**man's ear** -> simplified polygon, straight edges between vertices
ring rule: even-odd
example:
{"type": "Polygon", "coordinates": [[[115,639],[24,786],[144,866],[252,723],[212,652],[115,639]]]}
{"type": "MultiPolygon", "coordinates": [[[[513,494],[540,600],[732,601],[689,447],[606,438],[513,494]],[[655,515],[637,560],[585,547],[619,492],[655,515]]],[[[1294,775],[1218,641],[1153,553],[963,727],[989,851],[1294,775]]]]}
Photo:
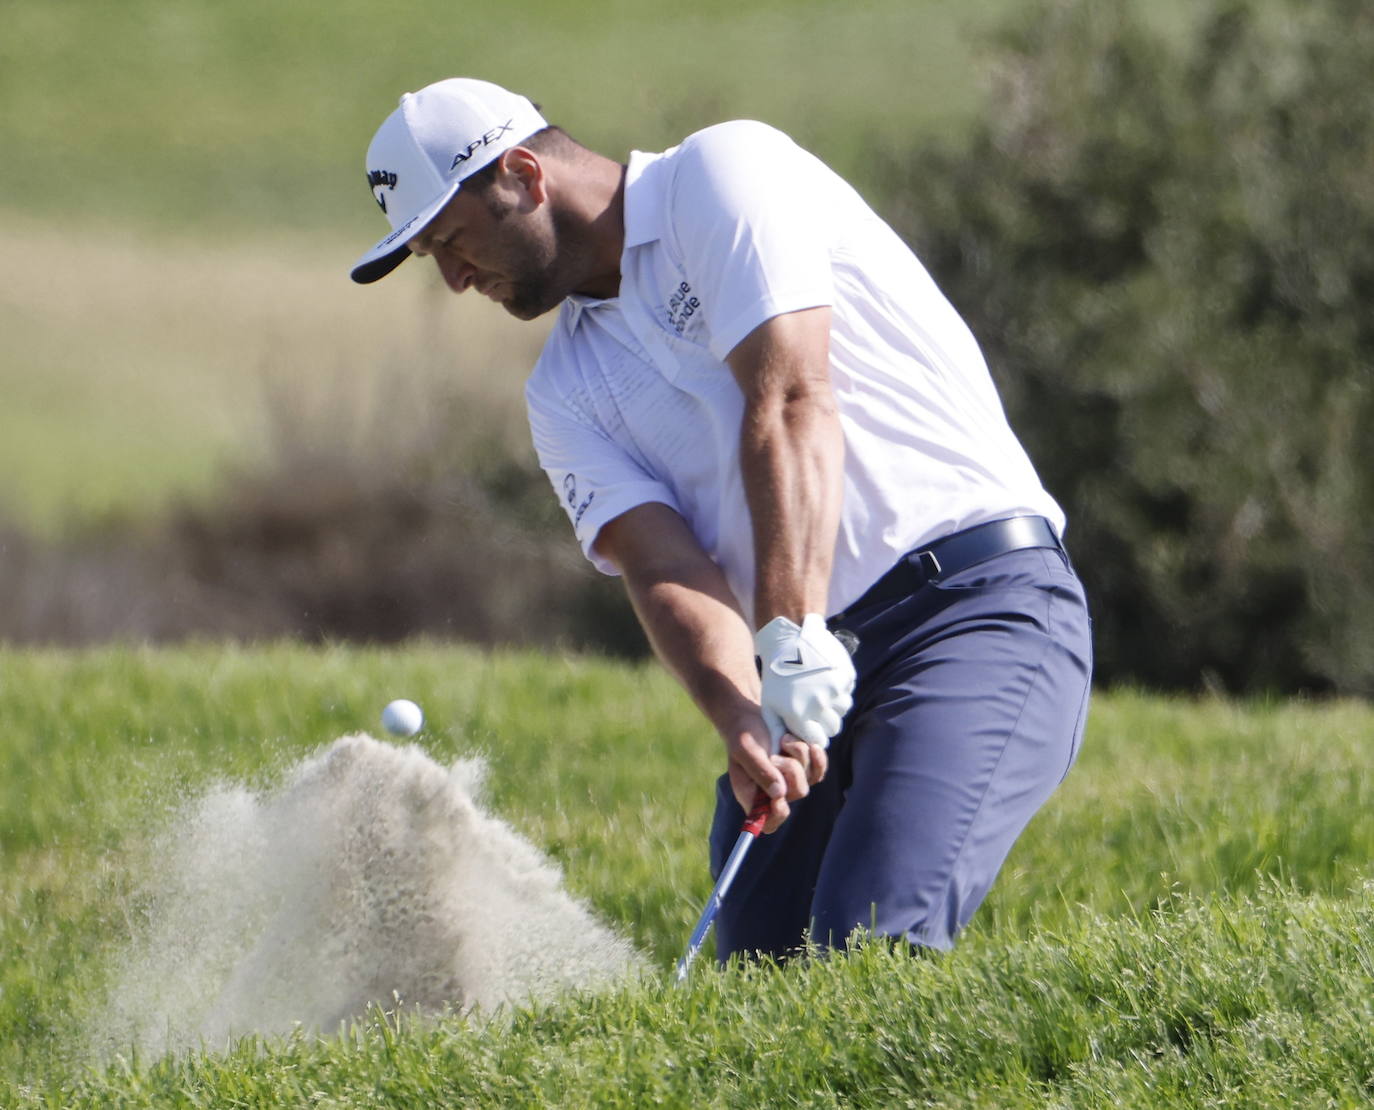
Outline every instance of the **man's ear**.
{"type": "Polygon", "coordinates": [[[501,168],[504,172],[513,176],[520,187],[535,206],[545,203],[547,199],[547,184],[544,166],[537,155],[527,148],[516,146],[506,151],[500,156],[501,168]]]}

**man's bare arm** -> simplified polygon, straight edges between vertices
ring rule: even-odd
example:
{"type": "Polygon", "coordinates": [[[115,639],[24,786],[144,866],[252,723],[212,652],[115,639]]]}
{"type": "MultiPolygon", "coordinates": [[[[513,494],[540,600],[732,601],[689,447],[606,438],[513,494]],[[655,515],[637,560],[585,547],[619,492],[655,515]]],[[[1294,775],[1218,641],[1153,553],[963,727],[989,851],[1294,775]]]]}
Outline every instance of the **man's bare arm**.
{"type": "Polygon", "coordinates": [[[847,652],[826,625],[830,580],[843,491],[844,439],[830,377],[829,351],[830,309],[824,306],[774,317],[757,327],[726,358],[745,398],[740,445],[741,475],[751,515],[755,550],[755,647],[762,664],[761,705],[766,724],[776,738],[791,734],[823,748],[839,731],[851,705],[856,673],[847,652]]]}
{"type": "Polygon", "coordinates": [[[829,356],[830,309],[825,306],[777,316],[757,327],[726,358],[746,400],[741,435],[741,470],[752,518],[756,565],[755,619],[758,627],[781,615],[799,623],[807,612],[825,615],[833,554],[840,516],[844,443],[830,379],[829,356]]]}
{"type": "Polygon", "coordinates": [[[719,567],[707,556],[681,515],[664,504],[650,503],[632,509],[603,526],[596,542],[597,552],[616,566],[623,576],[628,595],[659,659],[676,676],[726,744],[732,792],[747,811],[757,787],[773,792],[773,807],[766,828],[770,832],[788,816],[788,801],[800,798],[826,773],[826,758],[822,750],[789,739],[779,756],[770,756],[770,738],[759,707],[759,685],[750,630],[719,567]]]}

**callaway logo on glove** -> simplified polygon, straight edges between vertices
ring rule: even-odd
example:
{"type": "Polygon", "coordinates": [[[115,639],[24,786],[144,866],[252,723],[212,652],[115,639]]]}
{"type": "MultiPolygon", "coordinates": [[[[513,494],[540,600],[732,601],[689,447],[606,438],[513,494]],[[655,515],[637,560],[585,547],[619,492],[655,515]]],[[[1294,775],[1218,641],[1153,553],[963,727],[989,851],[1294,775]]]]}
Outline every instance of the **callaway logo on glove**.
{"type": "Polygon", "coordinates": [[[761,707],[776,750],[785,732],[812,744],[827,748],[830,738],[839,732],[843,716],[851,706],[856,675],[851,658],[842,643],[829,631],[822,616],[813,613],[805,616],[801,627],[786,617],[776,617],[755,634],[755,647],[759,658],[762,682],[761,707]]]}

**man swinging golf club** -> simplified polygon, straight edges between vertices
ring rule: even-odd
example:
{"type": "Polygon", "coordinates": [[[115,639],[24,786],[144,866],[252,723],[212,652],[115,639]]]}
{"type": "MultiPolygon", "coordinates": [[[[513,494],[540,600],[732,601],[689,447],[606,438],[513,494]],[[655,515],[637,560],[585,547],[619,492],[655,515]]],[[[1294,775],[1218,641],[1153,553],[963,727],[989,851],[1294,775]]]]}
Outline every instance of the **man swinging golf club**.
{"type": "Polygon", "coordinates": [[[1015,839],[1070,768],[1082,734],[1092,671],[1089,623],[1083,592],[1061,544],[1064,518],[1011,431],[976,341],[911,251],[842,179],[776,129],[743,120],[706,128],[663,153],[632,153],[624,165],[580,146],[525,98],[482,80],[448,79],[407,95],[376,133],[367,154],[368,181],[393,230],[353,267],[354,281],[375,282],[413,254],[430,257],[453,292],[475,288],[521,319],[560,312],[525,390],[535,448],[586,554],[601,571],[620,575],[653,647],[719,733],[727,753],[710,845],[717,874],[758,791],[768,798],[763,836],[740,867],[717,921],[717,952],[784,956],[806,942],[843,947],[856,929],[946,949],[983,899],[1015,839]],[[858,638],[852,659],[840,639],[858,638]]]}

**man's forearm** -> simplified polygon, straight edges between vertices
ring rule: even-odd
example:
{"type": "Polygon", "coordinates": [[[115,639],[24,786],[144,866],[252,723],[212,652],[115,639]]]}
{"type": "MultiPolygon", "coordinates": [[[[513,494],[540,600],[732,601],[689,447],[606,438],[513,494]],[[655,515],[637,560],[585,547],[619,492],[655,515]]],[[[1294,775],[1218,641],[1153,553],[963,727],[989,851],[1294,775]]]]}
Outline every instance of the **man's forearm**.
{"type": "Polygon", "coordinates": [[[778,615],[798,621],[808,612],[825,614],[834,548],[840,514],[843,437],[831,398],[810,394],[760,405],[746,415],[741,444],[741,470],[752,517],[756,564],[755,622],[759,627],[778,615]]]}
{"type": "Polygon", "coordinates": [[[627,574],[626,583],[629,598],[659,660],[676,677],[721,736],[728,736],[757,714],[759,690],[750,633],[721,575],[712,567],[687,578],[641,581],[627,574]]]}
{"type": "Polygon", "coordinates": [[[829,310],[821,308],[775,317],[753,331],[727,359],[745,398],[740,444],[741,475],[751,515],[755,550],[755,621],[760,627],[779,615],[800,622],[805,613],[825,613],[842,497],[844,438],[829,377],[829,310]]]}
{"type": "Polygon", "coordinates": [[[780,753],[761,704],[761,682],[754,664],[753,637],[721,569],[703,550],[680,514],[661,503],[645,503],[606,523],[597,539],[597,551],[620,570],[633,606],[660,660],[683,685],[724,742],[727,752],[727,773],[736,801],[744,808],[751,806],[758,790],[763,789],[772,800],[765,831],[771,831],[789,816],[788,802],[800,798],[824,776],[827,764],[823,752],[793,740],[784,742],[780,753]]]}

